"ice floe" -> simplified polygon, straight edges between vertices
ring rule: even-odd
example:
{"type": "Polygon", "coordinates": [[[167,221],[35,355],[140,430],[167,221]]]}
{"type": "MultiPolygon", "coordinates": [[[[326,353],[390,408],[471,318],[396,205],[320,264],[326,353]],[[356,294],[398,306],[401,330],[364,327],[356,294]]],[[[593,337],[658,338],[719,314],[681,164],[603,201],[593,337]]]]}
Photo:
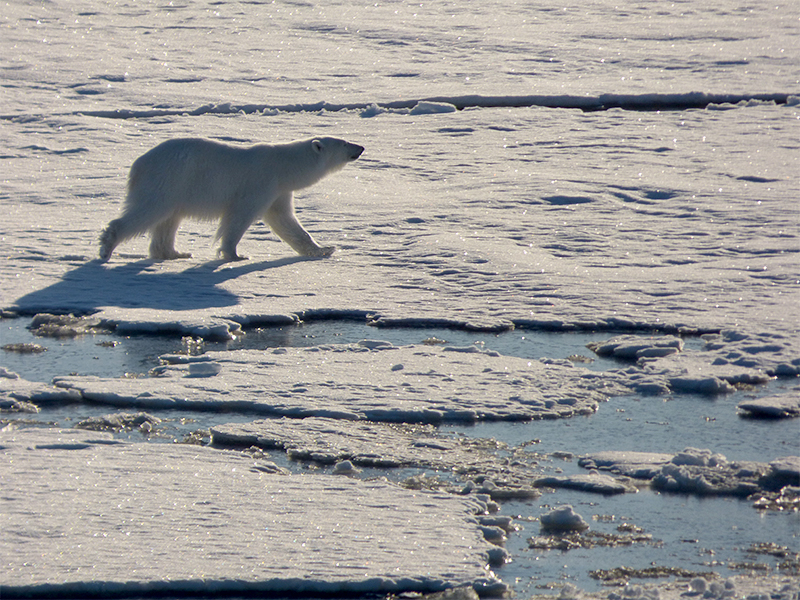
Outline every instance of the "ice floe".
{"type": "Polygon", "coordinates": [[[797,395],[793,396],[789,395],[769,396],[743,401],[738,404],[738,407],[743,414],[754,417],[779,418],[791,418],[800,416],[800,390],[797,390],[797,395]]]}
{"type": "Polygon", "coordinates": [[[478,499],[407,490],[383,481],[367,482],[332,476],[274,475],[258,469],[258,461],[233,453],[194,446],[134,444],[117,441],[107,434],[65,430],[26,429],[0,432],[0,443],[8,463],[3,473],[4,525],[0,532],[0,550],[6,563],[0,578],[2,596],[111,595],[240,593],[365,594],[436,591],[466,584],[483,594],[500,593],[506,588],[488,569],[489,554],[497,551],[484,538],[477,515],[486,509],[478,499]]]}
{"type": "Polygon", "coordinates": [[[303,419],[267,419],[244,423],[230,423],[211,427],[212,444],[224,447],[257,447],[267,449],[279,448],[285,451],[290,459],[338,466],[347,463],[364,467],[396,468],[409,467],[427,469],[450,474],[450,478],[429,477],[424,474],[409,477],[402,484],[411,489],[438,489],[460,494],[486,494],[494,500],[534,498],[541,494],[532,487],[542,472],[538,464],[540,457],[519,449],[509,448],[505,443],[490,439],[475,439],[467,437],[449,437],[439,434],[431,425],[413,425],[308,417],[303,419]],[[509,461],[505,454],[510,454],[514,459],[509,461]]]}
{"type": "Polygon", "coordinates": [[[628,481],[620,478],[616,478],[602,473],[593,472],[588,474],[578,474],[566,476],[549,476],[536,479],[532,484],[538,487],[546,487],[576,489],[578,490],[609,495],[630,492],[636,492],[637,488],[628,481]]]}
{"type": "Polygon", "coordinates": [[[708,450],[689,447],[674,455],[648,453],[604,452],[586,455],[579,460],[580,467],[607,470],[611,472],[637,478],[650,480],[655,489],[673,492],[703,495],[722,495],[747,496],[767,490],[780,490],[783,486],[800,486],[800,457],[782,457],[768,463],[752,461],[728,461],[725,456],[708,450]]]}
{"type": "Polygon", "coordinates": [[[683,351],[684,343],[682,339],[674,336],[652,337],[648,338],[632,335],[626,335],[613,338],[604,342],[589,343],[588,348],[600,356],[610,356],[626,360],[636,360],[640,358],[646,358],[666,356],[683,351]]]}
{"type": "Polygon", "coordinates": [[[199,357],[164,357],[174,363],[158,369],[156,377],[125,379],[74,376],[58,377],[54,382],[57,389],[80,394],[85,400],[130,408],[189,408],[197,410],[240,410],[262,415],[300,417],[312,416],[406,422],[471,422],[479,420],[517,420],[546,419],[591,414],[611,393],[625,390],[617,375],[592,372],[566,361],[528,360],[477,351],[463,352],[435,346],[394,346],[373,343],[307,348],[282,348],[269,351],[242,350],[207,354],[199,357]],[[208,365],[211,360],[213,367],[203,366],[203,374],[219,373],[211,377],[196,377],[191,365],[208,365]]]}
{"type": "Polygon", "coordinates": [[[712,395],[730,393],[736,390],[738,385],[752,385],[765,383],[777,376],[793,376],[799,365],[800,361],[787,362],[784,352],[789,347],[783,335],[750,335],[726,331],[721,334],[707,334],[703,336],[705,343],[703,350],[684,351],[684,341],[674,336],[649,337],[637,335],[625,335],[589,344],[589,348],[600,356],[611,356],[623,360],[636,361],[638,368],[624,371],[630,376],[632,388],[642,394],[679,393],[691,393],[712,395]]]}

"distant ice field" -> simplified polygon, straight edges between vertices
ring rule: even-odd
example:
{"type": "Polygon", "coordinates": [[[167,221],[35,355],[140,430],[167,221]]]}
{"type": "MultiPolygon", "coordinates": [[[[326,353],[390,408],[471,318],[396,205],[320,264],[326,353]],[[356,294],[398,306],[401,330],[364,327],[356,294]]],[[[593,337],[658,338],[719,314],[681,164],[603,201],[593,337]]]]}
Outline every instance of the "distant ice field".
{"type": "Polygon", "coordinates": [[[285,104],[369,102],[456,95],[554,95],[732,93],[796,92],[798,83],[798,5],[790,0],[710,3],[694,1],[653,6],[650,2],[618,3],[600,0],[575,6],[556,1],[524,3],[514,1],[411,3],[392,2],[262,3],[231,4],[178,2],[168,4],[121,2],[109,7],[85,0],[67,5],[45,5],[11,2],[3,14],[5,114],[15,114],[127,109],[190,108],[219,102],[285,104]]]}

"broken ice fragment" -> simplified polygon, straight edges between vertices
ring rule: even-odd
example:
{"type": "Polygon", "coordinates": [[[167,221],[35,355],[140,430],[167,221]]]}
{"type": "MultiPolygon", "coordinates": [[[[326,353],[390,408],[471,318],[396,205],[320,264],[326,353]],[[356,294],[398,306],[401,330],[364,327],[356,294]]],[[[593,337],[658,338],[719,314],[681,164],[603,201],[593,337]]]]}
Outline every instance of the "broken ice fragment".
{"type": "Polygon", "coordinates": [[[339,475],[352,476],[362,472],[354,466],[353,463],[348,460],[342,460],[344,461],[337,462],[334,467],[332,473],[335,475],[339,475]]]}
{"type": "Polygon", "coordinates": [[[563,505],[540,517],[540,522],[543,529],[551,531],[580,531],[588,529],[589,526],[583,518],[579,514],[575,513],[572,505],[563,505]]]}
{"type": "Polygon", "coordinates": [[[189,372],[188,377],[211,377],[220,373],[222,369],[221,364],[214,362],[193,362],[189,364],[189,372]]]}

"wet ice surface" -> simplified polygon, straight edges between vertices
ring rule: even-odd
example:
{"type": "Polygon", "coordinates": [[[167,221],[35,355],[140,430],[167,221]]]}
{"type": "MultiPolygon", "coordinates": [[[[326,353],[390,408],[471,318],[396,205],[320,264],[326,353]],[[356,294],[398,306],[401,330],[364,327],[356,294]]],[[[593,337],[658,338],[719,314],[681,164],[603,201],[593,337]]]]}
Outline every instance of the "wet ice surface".
{"type": "MultiPolygon", "coordinates": [[[[575,354],[589,360],[579,363],[590,369],[609,369],[621,366],[619,362],[594,355],[585,345],[606,336],[588,332],[563,333],[535,331],[517,331],[501,333],[489,333],[432,327],[416,328],[377,328],[355,320],[330,320],[252,329],[231,341],[204,340],[192,346],[197,340],[183,342],[173,335],[154,336],[145,334],[125,336],[100,335],[61,339],[37,336],[30,332],[30,320],[22,318],[2,321],[2,343],[35,343],[47,348],[47,355],[40,360],[27,354],[9,352],[3,353],[3,365],[31,381],[49,382],[56,376],[72,373],[84,375],[105,375],[142,374],[159,365],[159,356],[189,351],[219,351],[241,349],[265,349],[289,346],[298,347],[353,343],[366,339],[380,338],[396,345],[420,344],[466,346],[475,345],[487,351],[498,351],[505,355],[526,358],[542,358],[565,359],[575,354]]],[[[689,345],[697,346],[698,342],[689,341],[689,345]]]]}
{"type": "MultiPolygon", "coordinates": [[[[457,416],[554,416],[555,399],[581,403],[586,381],[607,382],[608,402],[590,392],[586,405],[597,413],[553,420],[440,425],[444,441],[397,445],[406,459],[425,452],[424,468],[354,466],[360,478],[382,475],[420,485],[433,484],[436,446],[459,449],[457,434],[486,441],[466,446],[497,474],[511,453],[552,482],[586,471],[563,457],[608,451],[646,451],[674,456],[689,446],[764,464],[797,452],[797,419],[745,419],[739,412],[794,416],[800,360],[797,275],[798,37],[796,2],[743,5],[734,2],[638,6],[485,3],[479,6],[326,3],[175,4],[146,10],[132,4],[109,8],[90,1],[78,5],[7,5],[2,37],[4,102],[0,239],[2,306],[30,315],[42,312],[88,312],[128,341],[114,348],[97,347],[92,336],[75,344],[33,339],[50,350],[39,354],[2,353],[0,365],[38,383],[68,376],[69,390],[0,377],[4,406],[34,400],[43,410],[9,417],[68,426],[115,410],[87,399],[117,399],[120,411],[145,407],[162,421],[131,419],[138,430],[114,435],[140,441],[147,422],[150,441],[165,441],[217,427],[253,429],[266,412],[325,415],[324,375],[339,385],[338,416],[381,416],[369,397],[398,390],[409,370],[408,349],[368,352],[389,376],[361,388],[346,351],[324,348],[314,355],[318,375],[305,398],[292,386],[288,358],[313,355],[292,349],[272,360],[292,402],[259,399],[246,375],[264,357],[244,340],[206,348],[210,360],[166,366],[163,389],[117,376],[156,368],[159,355],[181,351],[180,336],[227,339],[243,328],[333,318],[422,327],[462,349],[482,338],[486,354],[448,353],[378,327],[344,340],[351,345],[364,338],[420,347],[432,357],[446,355],[467,383],[424,388],[436,408],[404,415],[457,416]],[[177,246],[194,254],[193,260],[157,263],[145,259],[146,240],[131,240],[108,265],[96,262],[98,231],[118,213],[127,168],[138,155],[168,137],[199,136],[240,144],[282,141],[321,134],[345,137],[367,147],[360,161],[297,197],[300,218],[319,240],[339,247],[331,260],[299,259],[263,225],[254,225],[239,246],[250,262],[224,265],[214,260],[213,225],[185,222],[177,246]],[[498,385],[484,369],[497,362],[501,352],[519,376],[523,358],[553,377],[546,385],[498,385]],[[600,332],[566,350],[507,341],[527,335],[521,329],[600,332]],[[214,387],[226,393],[206,399],[205,411],[158,409],[152,399],[179,400],[185,391],[212,397],[214,387]],[[617,348],[638,363],[596,358],[583,347],[588,340],[617,348]],[[500,348],[495,339],[434,328],[501,330],[516,326],[500,348]],[[241,384],[246,402],[234,412],[220,412],[241,384]],[[653,332],[682,337],[685,346],[652,343],[653,332]],[[559,362],[575,352],[598,359],[592,364],[559,362]],[[384,366],[388,351],[404,359],[384,366]],[[611,340],[620,332],[638,339],[611,340]]],[[[498,570],[522,594],[559,577],[597,590],[588,569],[657,563],[726,573],[731,561],[776,562],[741,550],[755,539],[797,548],[797,513],[756,510],[750,501],[638,492],[610,496],[561,488],[534,501],[502,501],[505,513],[535,517],[568,503],[595,529],[610,535],[624,516],[665,545],[547,551],[525,549],[538,521],[507,540],[515,561],[498,570]]],[[[336,466],[288,460],[313,446],[296,418],[286,448],[267,452],[278,467],[315,474],[333,472],[336,466]]],[[[349,425],[363,427],[356,450],[364,457],[389,424],[347,420],[325,439],[343,450],[349,425]]],[[[290,346],[331,345],[337,339],[292,339],[293,327],[290,346]]],[[[477,475],[470,489],[500,493],[477,475]]],[[[263,372],[253,379],[268,389],[263,372]]]]}
{"type": "MultiPolygon", "coordinates": [[[[741,498],[696,498],[648,491],[631,494],[635,487],[621,479],[593,480],[577,465],[577,455],[610,450],[642,450],[664,452],[665,462],[689,445],[711,448],[733,460],[762,461],[799,452],[795,421],[743,419],[736,409],[742,398],[796,393],[796,382],[784,379],[727,395],[674,394],[667,396],[622,395],[600,403],[597,413],[565,419],[511,423],[491,421],[468,426],[413,426],[318,419],[259,420],[246,406],[229,411],[166,410],[150,404],[147,412],[162,419],[143,434],[136,421],[132,431],[117,434],[128,440],[172,441],[200,431],[196,439],[224,448],[261,448],[275,468],[296,472],[336,473],[335,465],[346,460],[356,465],[358,478],[384,476],[415,489],[429,487],[462,494],[468,481],[478,481],[472,493],[484,493],[501,503],[501,514],[517,517],[519,532],[510,534],[505,545],[514,560],[496,572],[519,592],[533,593],[541,583],[565,578],[587,589],[601,589],[588,575],[590,570],[612,569],[622,564],[642,569],[655,562],[701,571],[711,570],[726,576],[739,572],[725,566],[755,560],[745,551],[750,545],[768,540],[791,549],[796,543],[797,518],[769,512],[763,513],[741,498]],[[589,521],[592,532],[615,536],[619,526],[630,521],[658,540],[657,544],[578,549],[567,552],[529,549],[526,539],[539,534],[539,523],[530,520],[563,503],[570,503],[589,521]],[[509,457],[528,467],[509,470],[509,457]],[[691,509],[692,520],[683,513],[691,509]]],[[[311,346],[311,356],[332,356],[330,341],[340,342],[338,348],[358,348],[357,355],[374,357],[403,350],[372,342],[373,351],[352,343],[350,336],[376,332],[375,328],[351,323],[321,323],[264,330],[239,342],[226,344],[237,349],[222,350],[223,344],[206,343],[204,349],[228,370],[225,355],[261,351],[260,363],[273,356],[278,343],[322,344],[323,351],[311,346]]],[[[547,356],[594,355],[582,346],[590,341],[608,339],[606,332],[558,335],[516,331],[497,335],[447,330],[380,329],[377,333],[398,343],[436,338],[441,342],[482,341],[481,351],[547,356]]],[[[75,365],[97,369],[88,356],[121,353],[142,372],[154,367],[160,351],[185,350],[193,345],[171,338],[94,335],[61,344],[50,338],[30,337],[57,352],[32,355],[5,354],[24,366],[54,358],[47,368],[57,368],[59,347],[70,353],[75,365]],[[112,339],[122,342],[115,347],[96,345],[112,339]]],[[[113,414],[113,406],[82,403],[63,406],[47,402],[38,415],[16,415],[17,419],[69,426],[96,427],[81,421],[93,415],[113,414]]],[[[25,340],[27,320],[3,321],[16,340],[25,340]]],[[[141,379],[108,381],[105,387],[123,398],[125,385],[144,383],[141,379]]],[[[631,370],[631,363],[614,359],[599,360],[606,369],[631,370]]],[[[448,355],[439,343],[413,347],[440,357],[448,355]]],[[[194,381],[188,365],[177,363],[181,380],[194,381]]],[[[279,358],[308,351],[301,348],[280,349],[279,358]]],[[[128,409],[138,406],[132,399],[112,402],[128,409]]],[[[489,357],[455,351],[457,358],[480,356],[483,365],[489,357]]],[[[47,381],[41,364],[29,372],[47,381]]],[[[701,351],[700,340],[687,339],[688,347],[701,351]]],[[[762,565],[775,565],[778,560],[757,556],[762,565]]],[[[301,395],[314,394],[306,380],[301,395]]],[[[286,385],[306,379],[297,374],[286,385]]],[[[214,382],[217,375],[198,380],[214,382]]],[[[468,385],[459,394],[468,398],[468,385]]],[[[653,347],[664,346],[659,337],[653,347]]],[[[322,402],[329,413],[330,400],[322,402]]]]}

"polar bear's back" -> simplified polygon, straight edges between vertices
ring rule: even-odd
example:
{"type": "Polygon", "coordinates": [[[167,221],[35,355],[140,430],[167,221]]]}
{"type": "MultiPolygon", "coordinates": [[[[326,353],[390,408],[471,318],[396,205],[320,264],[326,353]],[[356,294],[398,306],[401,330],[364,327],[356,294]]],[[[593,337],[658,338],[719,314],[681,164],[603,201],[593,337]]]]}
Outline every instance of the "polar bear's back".
{"type": "Polygon", "coordinates": [[[206,218],[216,218],[233,199],[243,193],[242,187],[247,184],[266,184],[270,174],[251,165],[254,159],[251,149],[235,147],[204,139],[186,138],[166,141],[139,157],[133,164],[129,174],[127,204],[146,210],[152,204],[168,204],[172,209],[185,215],[206,218]],[[260,173],[257,183],[252,180],[254,171],[260,173]]]}

